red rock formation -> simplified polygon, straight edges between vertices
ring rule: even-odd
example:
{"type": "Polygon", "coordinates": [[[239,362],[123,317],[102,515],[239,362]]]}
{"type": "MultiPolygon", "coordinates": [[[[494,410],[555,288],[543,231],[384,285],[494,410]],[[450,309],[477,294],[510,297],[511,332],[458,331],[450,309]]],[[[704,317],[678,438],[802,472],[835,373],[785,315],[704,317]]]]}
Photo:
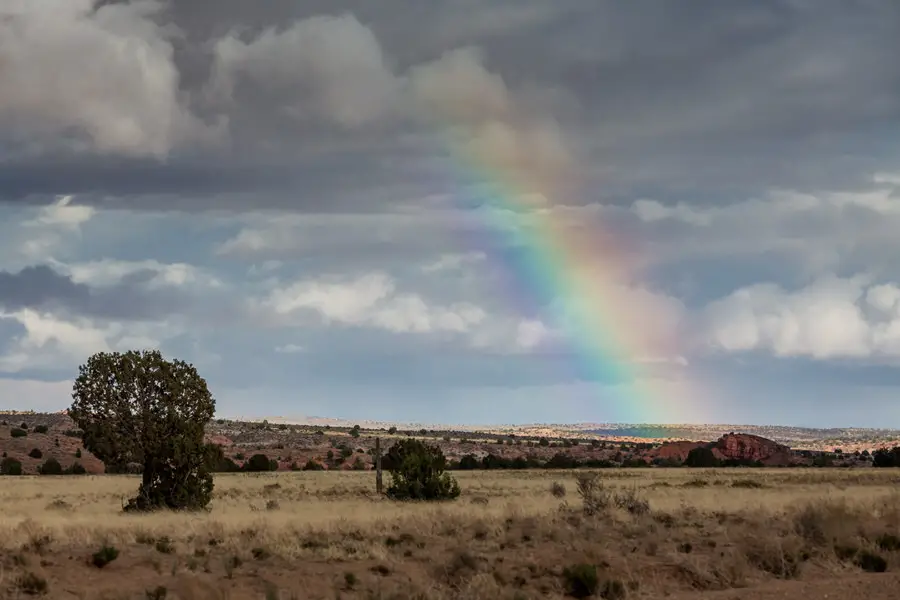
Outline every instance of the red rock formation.
{"type": "MultiPolygon", "coordinates": [[[[730,459],[755,462],[759,461],[767,465],[789,465],[792,461],[791,453],[788,447],[759,436],[747,434],[736,434],[730,433],[721,437],[711,448],[715,457],[720,460],[730,459]]],[[[655,450],[652,456],[664,459],[675,459],[684,461],[691,450],[708,444],[704,442],[678,441],[666,443],[655,450]]]]}
{"type": "Polygon", "coordinates": [[[791,453],[788,447],[759,436],[748,434],[736,434],[730,433],[721,437],[716,443],[714,448],[719,450],[726,458],[751,461],[759,461],[765,464],[789,464],[791,453]]]}

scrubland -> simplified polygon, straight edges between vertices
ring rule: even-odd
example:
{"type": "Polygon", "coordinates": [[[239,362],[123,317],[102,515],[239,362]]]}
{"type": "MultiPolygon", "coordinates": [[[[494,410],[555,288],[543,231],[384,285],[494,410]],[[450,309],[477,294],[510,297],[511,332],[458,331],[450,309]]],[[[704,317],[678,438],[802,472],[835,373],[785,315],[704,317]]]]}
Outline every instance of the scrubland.
{"type": "Polygon", "coordinates": [[[585,503],[576,480],[587,471],[475,471],[454,473],[463,491],[458,500],[444,503],[398,503],[376,496],[373,472],[291,472],[217,475],[213,502],[207,514],[122,514],[122,499],[133,495],[139,483],[138,476],[19,477],[0,480],[0,544],[3,554],[0,588],[9,598],[40,594],[53,598],[179,598],[183,600],[226,598],[351,598],[492,599],[558,598],[591,592],[605,598],[716,597],[735,589],[730,598],[808,598],[820,586],[839,591],[842,585],[865,585],[846,592],[876,598],[896,597],[900,567],[900,471],[892,469],[609,469],[600,471],[585,503]]]}

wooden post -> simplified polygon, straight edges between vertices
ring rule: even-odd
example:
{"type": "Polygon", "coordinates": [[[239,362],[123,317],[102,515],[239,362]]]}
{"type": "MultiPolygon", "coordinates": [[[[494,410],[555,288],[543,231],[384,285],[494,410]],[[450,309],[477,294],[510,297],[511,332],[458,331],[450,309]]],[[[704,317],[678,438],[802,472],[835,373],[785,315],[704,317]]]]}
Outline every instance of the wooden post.
{"type": "Polygon", "coordinates": [[[376,490],[377,494],[381,495],[383,490],[382,467],[382,461],[380,437],[376,437],[375,444],[375,458],[376,480],[376,490]]]}

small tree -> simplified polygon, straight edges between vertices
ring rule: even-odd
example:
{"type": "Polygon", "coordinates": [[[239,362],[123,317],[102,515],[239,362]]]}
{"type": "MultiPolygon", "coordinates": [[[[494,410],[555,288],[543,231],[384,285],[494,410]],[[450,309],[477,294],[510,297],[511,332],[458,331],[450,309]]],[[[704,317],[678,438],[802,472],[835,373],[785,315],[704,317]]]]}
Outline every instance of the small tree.
{"type": "Polygon", "coordinates": [[[85,467],[76,461],[66,471],[67,474],[78,475],[82,475],[87,473],[85,467]]]}
{"type": "Polygon", "coordinates": [[[388,497],[399,500],[440,500],[457,498],[460,493],[459,485],[450,474],[445,472],[446,460],[439,447],[428,445],[416,439],[410,438],[398,442],[391,447],[383,462],[389,465],[392,478],[392,483],[387,492],[388,497]]]}
{"type": "Polygon", "coordinates": [[[254,472],[263,472],[272,470],[269,458],[264,454],[258,453],[260,454],[254,454],[243,466],[243,471],[254,472]]]}
{"type": "Polygon", "coordinates": [[[40,475],[63,475],[63,469],[60,463],[53,457],[49,458],[40,466],[39,471],[40,475]]]}
{"type": "Polygon", "coordinates": [[[684,465],[690,467],[714,467],[719,466],[720,462],[715,456],[711,449],[705,446],[701,446],[693,449],[689,452],[684,462],[684,465]]]}
{"type": "Polygon", "coordinates": [[[43,457],[43,453],[40,449],[36,448],[34,448],[29,452],[28,456],[35,459],[40,459],[43,457]]]}
{"type": "Polygon", "coordinates": [[[214,415],[215,402],[204,380],[192,365],[179,360],[166,361],[158,350],[96,353],[81,367],[73,389],[73,403],[68,413],[83,433],[83,446],[110,467],[136,463],[142,466],[142,480],[137,497],[127,504],[126,510],[176,509],[201,509],[209,503],[214,483],[209,468],[209,448],[204,442],[204,428],[214,415]]]}
{"type": "Polygon", "coordinates": [[[0,462],[0,474],[4,475],[17,476],[22,475],[22,465],[18,460],[8,457],[4,457],[0,462]]]}

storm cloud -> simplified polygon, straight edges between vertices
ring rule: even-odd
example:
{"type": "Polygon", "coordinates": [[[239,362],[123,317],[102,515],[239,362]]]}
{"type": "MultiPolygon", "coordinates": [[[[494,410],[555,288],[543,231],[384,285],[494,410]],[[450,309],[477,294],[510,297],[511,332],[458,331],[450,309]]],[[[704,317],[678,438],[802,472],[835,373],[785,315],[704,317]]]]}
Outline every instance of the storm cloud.
{"type": "Polygon", "coordinates": [[[52,194],[77,194],[78,201],[143,209],[209,209],[372,210],[415,195],[451,191],[462,182],[445,153],[449,129],[494,124],[474,133],[490,153],[504,152],[502,144],[515,144],[519,169],[547,166],[565,151],[578,161],[578,190],[559,202],[616,201],[661,190],[706,202],[752,195],[772,186],[809,190],[850,188],[897,161],[900,108],[900,8],[895,3],[775,0],[728,3],[700,1],[677,7],[641,0],[627,4],[574,0],[549,5],[534,1],[483,4],[460,0],[434,8],[407,1],[329,3],[273,1],[252,9],[240,1],[22,2],[4,4],[0,33],[7,65],[0,74],[0,123],[5,124],[0,165],[0,197],[36,201],[52,194]],[[129,39],[127,52],[110,51],[129,39]]]}

